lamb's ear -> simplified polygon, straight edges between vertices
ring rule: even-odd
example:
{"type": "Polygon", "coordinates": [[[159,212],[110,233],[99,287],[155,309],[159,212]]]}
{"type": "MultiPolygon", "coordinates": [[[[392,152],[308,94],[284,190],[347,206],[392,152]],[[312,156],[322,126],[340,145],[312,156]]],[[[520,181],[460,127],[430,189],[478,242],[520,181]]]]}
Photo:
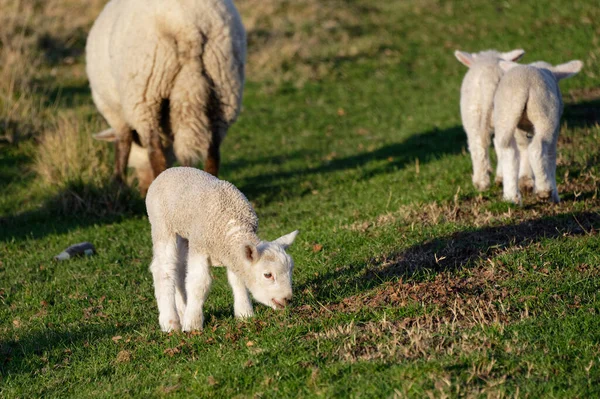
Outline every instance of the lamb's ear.
{"type": "Polygon", "coordinates": [[[97,140],[113,142],[117,140],[117,137],[115,132],[114,129],[110,128],[103,131],[93,135],[93,138],[97,140]]]}
{"type": "Polygon", "coordinates": [[[556,66],[552,68],[552,71],[557,80],[568,78],[577,74],[581,70],[583,66],[583,62],[578,60],[574,60],[567,63],[561,64],[556,66]]]}
{"type": "Polygon", "coordinates": [[[505,72],[506,72],[515,67],[521,65],[515,62],[509,61],[500,60],[499,63],[500,68],[505,72]]]}
{"type": "Polygon", "coordinates": [[[300,231],[296,230],[292,232],[279,238],[274,241],[273,242],[280,245],[285,249],[292,245],[295,239],[299,232],[300,231]]]}
{"type": "Polygon", "coordinates": [[[248,244],[244,245],[243,250],[244,258],[248,261],[253,264],[257,262],[258,261],[260,257],[260,253],[256,245],[252,244],[248,244]]]}
{"type": "Polygon", "coordinates": [[[474,60],[472,54],[465,52],[456,50],[454,54],[455,56],[458,60],[460,62],[464,65],[470,68],[474,60]]]}
{"type": "Polygon", "coordinates": [[[501,57],[503,60],[510,61],[516,61],[520,59],[525,53],[526,52],[522,49],[516,49],[511,51],[503,53],[502,53],[501,57]]]}

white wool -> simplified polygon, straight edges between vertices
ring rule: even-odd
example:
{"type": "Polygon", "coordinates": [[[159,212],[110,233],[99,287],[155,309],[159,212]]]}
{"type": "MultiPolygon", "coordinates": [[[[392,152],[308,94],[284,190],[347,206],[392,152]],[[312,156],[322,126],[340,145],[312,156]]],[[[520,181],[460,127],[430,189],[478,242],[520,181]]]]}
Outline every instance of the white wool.
{"type": "Polygon", "coordinates": [[[516,203],[522,202],[519,187],[523,190],[533,189],[540,199],[549,199],[558,204],[559,198],[556,183],[556,149],[560,126],[560,120],[563,110],[563,104],[558,81],[577,74],[584,64],[580,61],[573,61],[555,66],[542,62],[536,62],[529,65],[521,65],[511,62],[502,61],[499,66],[506,71],[498,86],[494,100],[494,121],[496,136],[496,146],[503,171],[503,193],[504,200],[516,203]]]}
{"type": "MultiPolygon", "coordinates": [[[[184,165],[195,165],[201,158],[214,157],[218,171],[218,148],[230,125],[236,120],[241,106],[246,55],[246,35],[239,15],[231,0],[110,0],[94,24],[88,36],[86,51],[86,67],[94,102],[111,127],[111,135],[96,135],[101,139],[118,141],[135,131],[139,137],[139,144],[150,151],[153,135],[158,135],[164,152],[173,152],[177,160],[184,165]]],[[[128,160],[138,171],[151,168],[150,159],[135,155],[128,160]]],[[[133,148],[139,147],[134,141],[133,148]]],[[[156,175],[158,170],[150,170],[156,175]]]]}
{"type": "Polygon", "coordinates": [[[253,315],[253,308],[248,293],[248,289],[256,300],[275,309],[285,307],[292,296],[292,280],[293,260],[285,251],[294,241],[297,230],[272,242],[262,241],[257,237],[258,219],[246,197],[233,185],[197,169],[185,167],[170,168],[157,177],[149,188],[146,203],[149,220],[151,224],[154,257],[150,268],[153,274],[155,290],[159,311],[159,322],[163,331],[182,329],[186,331],[201,329],[203,324],[202,308],[208,294],[211,283],[210,266],[222,265],[226,267],[228,279],[234,293],[234,313],[236,317],[249,317],[253,315]]]}
{"type": "MultiPolygon", "coordinates": [[[[467,135],[469,151],[472,159],[473,172],[472,181],[476,188],[481,191],[489,188],[491,167],[489,152],[493,128],[492,121],[493,97],[503,72],[498,63],[502,60],[516,61],[524,54],[524,50],[519,49],[504,53],[493,50],[489,50],[477,53],[455,52],[456,58],[462,63],[469,68],[462,82],[460,104],[463,126],[467,135]]],[[[497,174],[496,180],[501,182],[501,174],[497,174]]]]}

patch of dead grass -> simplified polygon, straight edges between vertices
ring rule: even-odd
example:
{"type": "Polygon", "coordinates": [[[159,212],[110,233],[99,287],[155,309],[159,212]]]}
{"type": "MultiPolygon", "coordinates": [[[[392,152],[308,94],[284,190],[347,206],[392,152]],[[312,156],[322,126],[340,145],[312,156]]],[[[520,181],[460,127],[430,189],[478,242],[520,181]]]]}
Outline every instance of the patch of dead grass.
{"type": "Polygon", "coordinates": [[[376,27],[382,23],[378,16],[380,11],[373,7],[339,0],[325,1],[313,0],[284,1],[280,0],[241,0],[236,2],[248,34],[248,69],[247,77],[252,80],[292,81],[300,85],[309,80],[320,79],[332,71],[337,61],[372,55],[387,43],[385,34],[364,33],[365,23],[376,27]]]}

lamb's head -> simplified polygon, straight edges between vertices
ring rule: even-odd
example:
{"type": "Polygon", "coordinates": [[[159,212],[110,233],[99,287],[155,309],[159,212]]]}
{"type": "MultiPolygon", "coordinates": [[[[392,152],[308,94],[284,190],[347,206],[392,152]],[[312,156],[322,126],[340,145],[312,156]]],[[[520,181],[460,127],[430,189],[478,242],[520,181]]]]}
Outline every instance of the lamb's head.
{"type": "Polygon", "coordinates": [[[270,242],[262,242],[257,246],[249,244],[244,246],[244,256],[249,263],[246,284],[252,295],[258,302],[276,309],[281,309],[285,307],[292,298],[292,273],[294,265],[292,258],[285,251],[293,242],[299,231],[295,231],[270,242]]]}
{"type": "Polygon", "coordinates": [[[520,59],[525,53],[525,51],[521,49],[517,49],[507,52],[499,52],[495,50],[488,50],[477,53],[469,53],[461,51],[455,51],[455,56],[461,63],[469,68],[476,62],[482,60],[501,61],[499,60],[512,61],[516,61],[520,59]]]}
{"type": "MultiPolygon", "coordinates": [[[[572,60],[572,61],[554,66],[548,63],[543,61],[537,61],[528,65],[538,69],[545,70],[549,71],[552,75],[557,81],[576,75],[583,67],[583,62],[578,60],[572,60]]],[[[505,61],[501,61],[500,66],[505,72],[519,65],[519,64],[512,62],[505,61]]]]}

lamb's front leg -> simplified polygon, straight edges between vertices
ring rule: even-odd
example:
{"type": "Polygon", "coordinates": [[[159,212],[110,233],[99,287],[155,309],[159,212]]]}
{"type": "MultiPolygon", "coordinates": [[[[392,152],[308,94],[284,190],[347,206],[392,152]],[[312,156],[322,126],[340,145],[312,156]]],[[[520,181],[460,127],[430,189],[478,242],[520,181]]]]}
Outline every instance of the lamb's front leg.
{"type": "Polygon", "coordinates": [[[241,278],[231,271],[232,270],[227,269],[227,274],[228,280],[233,292],[234,300],[234,313],[235,317],[242,318],[252,317],[254,315],[252,303],[247,289],[241,278]]]}
{"type": "Polygon", "coordinates": [[[189,248],[188,261],[188,269],[185,283],[187,298],[187,304],[184,315],[182,327],[184,331],[188,331],[201,330],[203,326],[203,307],[210,289],[212,278],[210,274],[210,265],[208,255],[199,253],[189,248]]]}
{"type": "Polygon", "coordinates": [[[185,286],[185,281],[187,272],[188,252],[188,241],[180,236],[177,236],[178,264],[176,278],[176,289],[175,298],[177,310],[180,320],[183,320],[187,303],[187,298],[185,286]]]}
{"type": "Polygon", "coordinates": [[[177,313],[175,301],[175,284],[177,272],[177,260],[175,240],[165,242],[154,242],[153,246],[154,254],[150,269],[153,275],[155,291],[159,313],[159,323],[162,331],[167,332],[181,329],[180,319],[177,313]]]}

